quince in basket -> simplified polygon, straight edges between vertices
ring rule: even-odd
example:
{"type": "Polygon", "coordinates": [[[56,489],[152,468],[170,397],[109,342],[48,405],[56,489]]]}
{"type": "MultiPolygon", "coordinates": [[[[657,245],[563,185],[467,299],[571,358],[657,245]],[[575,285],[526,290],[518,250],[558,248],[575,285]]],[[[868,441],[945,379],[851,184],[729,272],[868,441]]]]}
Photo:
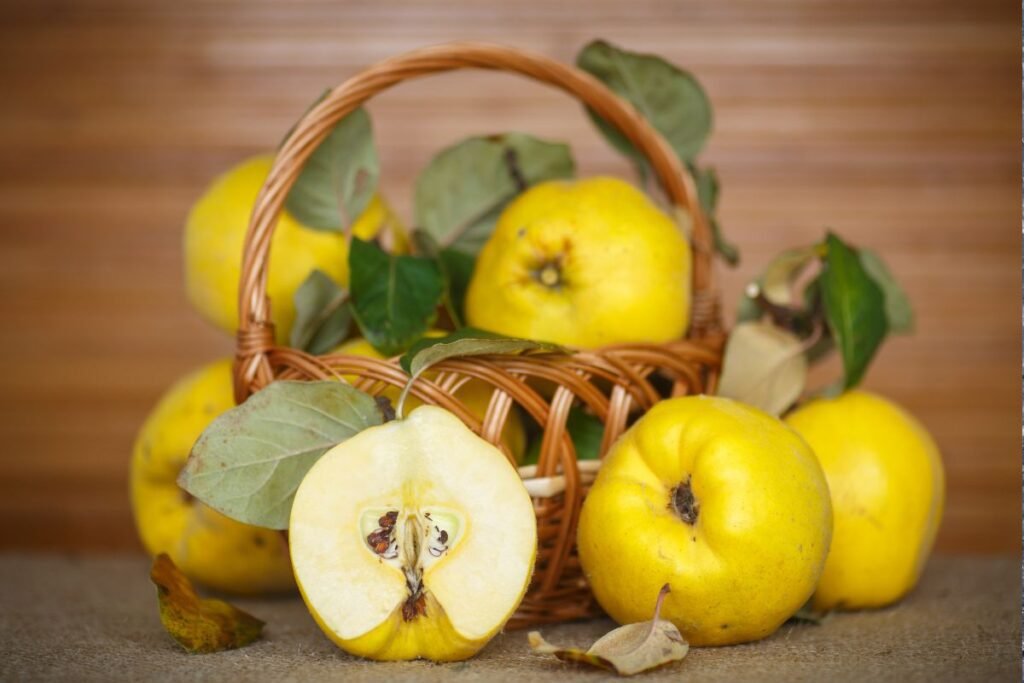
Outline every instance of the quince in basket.
{"type": "Polygon", "coordinates": [[[759,639],[771,634],[809,599],[820,576],[832,534],[832,513],[827,482],[807,443],[775,417],[729,399],[701,396],[662,400],[625,433],[611,449],[583,506],[578,531],[580,562],[600,605],[617,621],[624,624],[650,619],[650,609],[663,585],[670,584],[660,617],[673,622],[691,646],[724,645],[759,639]]]}
{"type": "Polygon", "coordinates": [[[460,420],[438,407],[421,406],[404,418],[366,429],[324,454],[303,479],[294,497],[289,524],[291,555],[297,581],[309,610],[326,634],[346,652],[378,660],[402,660],[422,657],[439,662],[471,657],[495,635],[520,603],[531,577],[537,546],[537,528],[532,503],[515,470],[499,450],[470,431],[460,420]]]}
{"type": "Polygon", "coordinates": [[[619,179],[599,177],[572,181],[548,181],[527,189],[503,211],[492,235],[481,250],[467,294],[466,311],[470,325],[507,335],[587,348],[623,342],[665,342],[683,337],[689,323],[691,254],[683,230],[638,189],[619,179]]]}
{"type": "MultiPolygon", "coordinates": [[[[235,333],[238,323],[238,292],[244,240],[257,195],[270,170],[273,158],[269,156],[256,156],[240,163],[216,179],[192,208],[185,227],[185,274],[187,294],[193,306],[209,321],[226,331],[235,333]]],[[[278,343],[286,343],[295,315],[293,295],[313,270],[319,270],[338,283],[348,283],[348,245],[344,233],[318,230],[303,224],[283,209],[272,238],[270,267],[267,291],[274,303],[272,313],[278,343]]],[[[351,228],[352,235],[365,239],[378,237],[392,241],[397,249],[404,245],[404,233],[400,223],[380,195],[375,195],[351,228]]]]}
{"type": "Polygon", "coordinates": [[[230,359],[224,359],[205,366],[180,380],[163,396],[145,421],[136,439],[131,466],[131,496],[133,512],[141,541],[151,556],[166,552],[186,576],[217,590],[239,594],[293,591],[295,587],[284,537],[278,532],[241,523],[225,516],[185,493],[177,486],[177,479],[196,439],[216,417],[234,407],[230,359]]]}

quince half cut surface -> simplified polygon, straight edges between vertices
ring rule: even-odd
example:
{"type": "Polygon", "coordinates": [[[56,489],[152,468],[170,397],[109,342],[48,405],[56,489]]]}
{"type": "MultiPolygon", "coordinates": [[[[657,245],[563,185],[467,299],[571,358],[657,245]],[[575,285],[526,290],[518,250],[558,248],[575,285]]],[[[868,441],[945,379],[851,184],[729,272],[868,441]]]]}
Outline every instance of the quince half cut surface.
{"type": "Polygon", "coordinates": [[[329,451],[311,468],[296,493],[290,519],[290,548],[296,578],[309,610],[326,634],[346,652],[375,660],[398,660],[424,658],[436,661],[461,660],[472,656],[498,632],[520,603],[532,575],[537,545],[536,523],[532,502],[516,471],[499,450],[475,434],[453,415],[434,406],[421,406],[405,418],[367,429],[329,451]]]}

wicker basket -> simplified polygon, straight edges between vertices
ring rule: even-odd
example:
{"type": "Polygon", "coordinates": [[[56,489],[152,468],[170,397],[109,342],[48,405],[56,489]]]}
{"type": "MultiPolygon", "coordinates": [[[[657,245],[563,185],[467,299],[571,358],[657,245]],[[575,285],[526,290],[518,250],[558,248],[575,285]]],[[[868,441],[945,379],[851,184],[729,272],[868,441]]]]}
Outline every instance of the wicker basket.
{"type": "Polygon", "coordinates": [[[712,250],[709,230],[696,198],[694,183],[660,135],[629,105],[588,74],[548,58],[506,47],[472,43],[457,43],[422,49],[378,63],[338,86],[302,118],[281,148],[256,202],[245,244],[240,290],[240,319],[235,371],[235,394],[239,401],[276,379],[321,379],[341,374],[358,376],[357,387],[375,395],[409,380],[394,358],[388,361],[343,355],[315,357],[293,348],[276,346],[266,285],[271,234],[285,199],[306,160],[338,121],[375,94],[404,80],[455,69],[474,68],[514,72],[558,88],[579,99],[625,135],[646,156],[671,202],[693,216],[692,246],[694,251],[692,320],[688,338],[670,343],[619,345],[567,355],[489,356],[447,360],[434,367],[431,379],[419,379],[410,392],[423,401],[450,410],[484,438],[502,448],[500,435],[513,402],[545,429],[538,465],[520,470],[534,500],[538,524],[539,546],[535,575],[525,599],[509,624],[510,628],[582,618],[600,613],[582,574],[575,551],[576,525],[583,497],[596,472],[597,461],[579,463],[565,427],[570,407],[578,400],[605,423],[601,456],[625,429],[630,416],[646,410],[665,396],[711,392],[717,379],[723,341],[717,294],[712,288],[712,250]],[[482,423],[453,394],[470,378],[483,381],[495,388],[482,423]],[[554,391],[536,391],[539,379],[555,385],[554,391]],[[660,376],[661,394],[651,381],[660,376]]]}

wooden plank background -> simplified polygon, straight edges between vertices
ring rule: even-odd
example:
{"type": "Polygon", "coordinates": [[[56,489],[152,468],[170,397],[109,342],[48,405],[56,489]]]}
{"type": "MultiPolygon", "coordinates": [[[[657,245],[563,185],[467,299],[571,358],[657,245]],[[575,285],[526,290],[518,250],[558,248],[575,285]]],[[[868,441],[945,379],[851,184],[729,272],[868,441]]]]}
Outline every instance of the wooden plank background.
{"type": "MultiPolygon", "coordinates": [[[[317,93],[367,64],[417,46],[456,39],[498,40],[571,61],[579,47],[598,35],[632,48],[658,53],[694,71],[716,105],[715,135],[704,157],[718,167],[724,188],[721,217],[731,237],[743,247],[743,265],[721,273],[726,302],[732,303],[744,281],[780,249],[817,240],[828,225],[855,242],[880,249],[915,299],[919,333],[887,343],[866,384],[911,408],[934,433],[943,451],[948,473],[948,506],[939,546],[945,551],[1010,551],[1020,546],[1020,6],[1016,2],[923,0],[670,2],[647,0],[419,2],[36,2],[6,3],[0,21],[0,405],[0,547],[114,549],[137,547],[127,502],[127,468],[133,433],[159,394],[173,379],[202,362],[231,353],[232,340],[209,328],[189,309],[182,290],[181,229],[186,211],[210,178],[244,156],[271,148],[317,93]]],[[[403,85],[371,104],[388,195],[407,213],[414,175],[438,148],[468,134],[518,129],[570,142],[583,172],[626,173],[628,167],[595,135],[575,102],[519,78],[469,71],[403,85]]]]}

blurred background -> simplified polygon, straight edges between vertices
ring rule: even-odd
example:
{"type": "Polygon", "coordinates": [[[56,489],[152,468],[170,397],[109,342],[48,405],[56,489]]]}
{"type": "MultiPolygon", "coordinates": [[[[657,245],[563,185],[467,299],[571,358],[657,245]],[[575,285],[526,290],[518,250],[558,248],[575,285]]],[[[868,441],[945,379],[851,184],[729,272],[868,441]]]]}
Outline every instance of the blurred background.
{"type": "MultiPolygon", "coordinates": [[[[570,61],[587,41],[601,36],[632,50],[657,53],[695,73],[715,106],[715,132],[701,160],[717,167],[724,188],[718,216],[744,259],[737,269],[719,269],[729,315],[743,284],[781,249],[818,241],[828,226],[852,242],[879,250],[909,291],[917,312],[917,334],[887,341],[865,384],[905,405],[930,428],[944,453],[948,482],[947,510],[938,541],[941,552],[1014,552],[1020,549],[1020,282],[1021,138],[1020,5],[1006,0],[849,0],[675,2],[648,0],[417,2],[169,2],[36,0],[4,5],[0,27],[0,350],[0,548],[94,551],[138,549],[128,503],[128,466],[134,434],[157,398],[174,379],[205,362],[232,354],[233,341],[201,320],[186,303],[182,275],[182,227],[188,208],[213,177],[248,155],[272,149],[316,95],[369,64],[417,46],[462,39],[502,42],[570,61]]],[[[472,134],[519,130],[570,143],[582,173],[629,174],[628,166],[598,137],[575,101],[515,76],[462,71],[405,84],[370,103],[386,195],[407,219],[415,174],[439,148],[472,134]]]]}

